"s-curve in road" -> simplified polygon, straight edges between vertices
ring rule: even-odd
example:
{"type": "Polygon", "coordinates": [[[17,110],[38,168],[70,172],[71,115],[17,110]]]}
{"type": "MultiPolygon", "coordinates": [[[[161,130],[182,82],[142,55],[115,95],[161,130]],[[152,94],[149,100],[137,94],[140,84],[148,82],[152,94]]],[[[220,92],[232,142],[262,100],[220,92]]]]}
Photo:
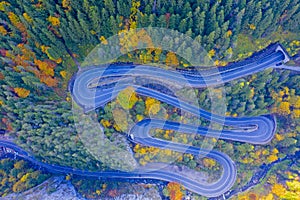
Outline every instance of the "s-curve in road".
{"type": "Polygon", "coordinates": [[[79,105],[87,112],[103,106],[114,99],[123,90],[128,87],[134,88],[135,92],[141,95],[151,97],[191,113],[199,117],[233,128],[220,131],[181,123],[156,119],[145,119],[137,123],[133,126],[128,134],[129,138],[132,142],[164,149],[167,148],[171,150],[183,153],[189,153],[196,156],[201,155],[214,159],[222,166],[223,172],[219,180],[210,184],[203,184],[177,174],[159,169],[146,172],[147,168],[139,167],[139,172],[144,178],[148,177],[173,182],[178,182],[185,186],[189,190],[208,197],[219,196],[231,188],[236,179],[236,167],[233,161],[225,154],[212,150],[203,149],[196,147],[155,138],[150,136],[149,131],[155,128],[171,130],[217,138],[254,144],[265,144],[271,141],[274,135],[276,128],[276,120],[272,115],[268,115],[252,117],[240,117],[240,118],[221,116],[208,112],[180,99],[173,95],[167,94],[162,91],[158,88],[145,86],[141,80],[161,81],[168,84],[184,87],[203,88],[218,85],[270,68],[274,68],[290,60],[289,56],[280,44],[273,44],[266,49],[258,53],[250,59],[246,60],[216,69],[211,69],[191,72],[182,70],[183,71],[167,70],[153,66],[121,64],[123,65],[113,64],[108,67],[100,66],[91,66],[77,74],[74,78],[70,88],[75,102],[79,105]]]}
{"type": "Polygon", "coordinates": [[[234,141],[245,142],[255,144],[266,144],[272,139],[276,128],[276,119],[271,115],[236,118],[216,115],[180,99],[173,95],[166,93],[161,88],[145,86],[143,80],[162,81],[167,84],[179,87],[186,87],[199,88],[217,85],[270,68],[281,65],[290,59],[280,44],[274,44],[249,59],[220,68],[198,71],[184,71],[167,70],[151,66],[130,65],[126,64],[119,65],[115,64],[108,67],[100,66],[92,66],[80,72],[73,77],[69,85],[73,100],[87,112],[102,106],[111,101],[118,95],[118,93],[128,87],[134,88],[136,93],[144,96],[151,97],[195,115],[225,126],[232,127],[231,129],[218,130],[170,121],[166,121],[158,119],[145,119],[135,124],[128,133],[128,139],[132,142],[164,149],[169,149],[178,152],[191,154],[195,156],[202,155],[216,160],[222,167],[222,173],[220,178],[216,181],[212,183],[206,183],[200,182],[182,173],[178,174],[166,167],[161,167],[160,163],[138,167],[132,171],[128,172],[118,171],[105,171],[93,172],[64,166],[49,164],[36,160],[34,156],[24,150],[13,143],[5,140],[0,140],[0,146],[4,146],[12,149],[17,152],[18,156],[44,168],[51,172],[65,174],[69,173],[87,177],[122,179],[155,179],[173,182],[178,182],[188,189],[203,196],[212,197],[218,196],[223,194],[231,188],[235,182],[237,171],[235,164],[228,155],[214,150],[203,149],[196,147],[164,140],[152,137],[149,133],[151,129],[162,129],[200,135],[234,141]]]}

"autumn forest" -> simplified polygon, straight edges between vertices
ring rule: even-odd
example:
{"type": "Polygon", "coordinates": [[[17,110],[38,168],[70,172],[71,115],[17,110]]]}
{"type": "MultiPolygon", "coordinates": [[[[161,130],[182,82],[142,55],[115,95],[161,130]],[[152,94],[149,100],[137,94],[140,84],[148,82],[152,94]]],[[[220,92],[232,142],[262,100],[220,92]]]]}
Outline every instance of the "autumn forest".
{"type": "MultiPolygon", "coordinates": [[[[6,130],[4,134],[42,162],[95,171],[111,169],[90,154],[78,136],[72,109],[72,99],[67,85],[89,53],[99,44],[106,44],[110,37],[136,28],[151,27],[160,27],[176,30],[199,42],[217,67],[222,67],[230,63],[244,59],[275,42],[280,42],[292,58],[288,65],[293,66],[300,65],[300,0],[239,0],[168,0],[52,0],[2,0],[0,7],[0,130],[6,130]]],[[[252,177],[266,166],[271,166],[264,177],[249,190],[234,196],[233,199],[281,199],[298,200],[300,195],[300,160],[299,156],[300,136],[300,77],[298,72],[276,69],[269,69],[225,84],[223,88],[183,89],[177,92],[186,97],[195,94],[202,109],[211,110],[212,98],[219,99],[225,89],[226,115],[235,117],[260,115],[271,113],[277,117],[277,131],[273,140],[265,146],[207,138],[191,134],[180,134],[175,131],[155,129],[151,134],[157,138],[196,146],[213,145],[216,150],[226,153],[233,159],[238,168],[237,180],[233,190],[248,184],[252,177]]],[[[133,124],[149,116],[181,122],[207,126],[209,122],[152,98],[139,95],[130,86],[104,107],[91,113],[103,127],[105,135],[113,144],[123,149],[130,149],[138,163],[143,166],[152,162],[166,162],[173,161],[176,165],[192,169],[207,175],[208,181],[212,182],[220,176],[222,169],[215,160],[132,143],[126,141],[126,134],[133,124]]],[[[48,178],[55,175],[37,167],[22,159],[2,156],[0,163],[0,196],[4,197],[13,192],[22,192],[40,184],[48,178]]],[[[172,52],[150,48],[139,50],[135,50],[118,58],[113,62],[142,64],[155,63],[169,69],[194,69],[188,61],[172,52]]],[[[107,180],[91,180],[67,174],[64,179],[71,182],[79,193],[86,198],[118,197],[127,183],[107,180]]],[[[162,186],[161,195],[172,200],[181,200],[187,193],[195,199],[207,199],[196,194],[192,194],[178,183],[153,183],[162,186]]],[[[128,44],[120,39],[120,46],[126,49],[128,44]]],[[[142,39],[151,43],[151,38],[144,34],[142,39]]],[[[93,134],[97,134],[92,127],[89,131],[93,134]]],[[[179,48],[189,48],[183,45],[179,48]]]]}

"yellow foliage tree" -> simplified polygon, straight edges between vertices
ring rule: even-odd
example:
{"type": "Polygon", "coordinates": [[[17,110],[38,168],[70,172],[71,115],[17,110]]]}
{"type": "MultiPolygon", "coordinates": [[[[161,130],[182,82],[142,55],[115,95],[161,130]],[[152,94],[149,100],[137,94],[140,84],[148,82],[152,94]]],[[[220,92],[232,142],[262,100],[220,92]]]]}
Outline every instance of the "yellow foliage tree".
{"type": "Polygon", "coordinates": [[[229,29],[226,33],[226,37],[230,37],[232,35],[232,31],[230,30],[229,29]]]}
{"type": "Polygon", "coordinates": [[[99,195],[101,194],[101,190],[96,190],[96,194],[99,195]]]}
{"type": "Polygon", "coordinates": [[[132,108],[134,106],[138,99],[136,95],[135,90],[133,87],[127,87],[127,88],[119,93],[117,97],[117,101],[121,106],[123,108],[127,110],[132,108]]]}
{"type": "Polygon", "coordinates": [[[287,181],[286,184],[288,188],[284,195],[282,197],[283,199],[292,200],[298,200],[300,196],[300,184],[299,180],[294,180],[290,181],[287,181]]]}
{"type": "Polygon", "coordinates": [[[126,132],[128,127],[127,117],[128,117],[125,111],[119,108],[116,108],[112,111],[115,123],[115,126],[114,127],[119,131],[121,131],[126,132]]]}
{"type": "Polygon", "coordinates": [[[273,185],[272,189],[272,193],[279,197],[281,197],[285,194],[286,190],[284,186],[281,184],[276,183],[276,184],[273,185]]]}
{"type": "Polygon", "coordinates": [[[213,49],[208,52],[208,56],[211,57],[215,56],[216,51],[213,49]]]}
{"type": "Polygon", "coordinates": [[[170,66],[174,66],[175,67],[179,65],[179,62],[177,58],[175,53],[171,52],[168,52],[166,56],[166,61],[165,59],[166,65],[170,66]]]}
{"type": "Polygon", "coordinates": [[[274,198],[273,194],[271,193],[270,193],[264,198],[262,199],[265,200],[273,200],[274,198]]]}
{"type": "Polygon", "coordinates": [[[233,50],[230,46],[229,50],[228,48],[226,52],[228,52],[226,53],[230,55],[233,54],[233,50]]]}
{"type": "Polygon", "coordinates": [[[66,79],[67,72],[64,70],[62,71],[60,71],[60,75],[65,79],[66,79]]]}
{"type": "Polygon", "coordinates": [[[154,57],[153,58],[154,62],[158,62],[160,58],[161,52],[162,54],[162,49],[158,48],[155,48],[154,51],[154,57]]]}
{"type": "Polygon", "coordinates": [[[270,155],[267,157],[267,159],[269,162],[273,162],[277,160],[278,160],[278,159],[277,155],[272,155],[274,154],[270,155]]]}
{"type": "Polygon", "coordinates": [[[203,161],[203,165],[206,167],[210,168],[216,165],[216,161],[212,159],[208,158],[204,158],[203,161]]]}
{"type": "Polygon", "coordinates": [[[17,26],[18,23],[20,23],[20,20],[17,15],[12,12],[9,12],[8,15],[8,17],[11,22],[14,26],[17,26]]]}
{"type": "Polygon", "coordinates": [[[135,0],[133,0],[132,3],[130,10],[131,12],[129,19],[130,29],[135,29],[137,26],[137,14],[139,10],[138,10],[140,6],[140,2],[135,0]]]}
{"type": "Polygon", "coordinates": [[[26,174],[22,176],[20,180],[21,182],[25,182],[28,178],[30,175],[30,173],[26,173],[26,174]]]}
{"type": "Polygon", "coordinates": [[[214,63],[215,66],[219,66],[220,62],[219,60],[215,60],[214,63]]]}
{"type": "Polygon", "coordinates": [[[30,23],[33,23],[33,19],[26,13],[23,13],[23,16],[26,21],[30,23]]]}
{"type": "Polygon", "coordinates": [[[30,91],[24,88],[14,88],[14,91],[19,97],[24,98],[28,97],[30,93],[30,91]]]}
{"type": "Polygon", "coordinates": [[[300,108],[300,96],[296,96],[295,99],[294,107],[296,108],[300,108]]]}
{"type": "Polygon", "coordinates": [[[136,115],[137,122],[138,121],[144,120],[142,119],[144,118],[143,115],[136,115]]]}
{"type": "Polygon", "coordinates": [[[26,186],[23,182],[19,181],[17,182],[13,185],[12,190],[14,192],[20,192],[25,190],[26,188],[26,186]]]}
{"type": "Polygon", "coordinates": [[[293,118],[294,118],[297,119],[295,118],[300,118],[300,109],[294,109],[292,114],[293,118]]]}
{"type": "Polygon", "coordinates": [[[71,0],[62,0],[62,7],[68,9],[66,10],[71,10],[70,1],[71,0]]]}
{"type": "Polygon", "coordinates": [[[50,16],[46,19],[54,26],[59,26],[60,25],[60,21],[59,18],[51,16],[50,16]]]}
{"type": "Polygon", "coordinates": [[[145,112],[147,113],[145,114],[153,114],[153,115],[157,114],[160,110],[160,102],[155,99],[148,97],[147,98],[145,102],[146,108],[145,112]]]}
{"type": "Polygon", "coordinates": [[[102,118],[101,123],[102,125],[107,128],[108,127],[112,126],[111,125],[110,121],[103,119],[102,118]]]}
{"type": "MultiPolygon", "coordinates": [[[[286,183],[290,191],[291,189],[292,191],[300,193],[300,182],[296,180],[291,180],[293,181],[287,181],[286,183]]],[[[300,195],[299,196],[300,198],[300,195]]]]}
{"type": "Polygon", "coordinates": [[[71,175],[66,175],[65,180],[67,180],[67,181],[71,179],[71,175]]]}
{"type": "Polygon", "coordinates": [[[104,36],[102,36],[99,38],[102,44],[107,45],[108,43],[104,36]]]}
{"type": "Polygon", "coordinates": [[[41,45],[40,47],[42,52],[45,53],[46,53],[46,51],[51,47],[44,46],[46,45],[41,45]]]}
{"type": "Polygon", "coordinates": [[[249,27],[251,30],[255,30],[256,28],[257,27],[253,24],[250,24],[249,27]]]}
{"type": "Polygon", "coordinates": [[[24,167],[25,163],[22,159],[21,161],[19,161],[15,163],[14,164],[14,168],[17,169],[22,169],[24,167]]]}
{"type": "Polygon", "coordinates": [[[284,140],[284,135],[278,134],[275,135],[276,140],[280,141],[284,140]]]}
{"type": "Polygon", "coordinates": [[[1,1],[0,4],[0,11],[4,11],[3,12],[5,11],[5,6],[11,5],[9,3],[5,1],[1,1]]]}
{"type": "Polygon", "coordinates": [[[288,102],[281,102],[278,108],[278,113],[282,114],[283,115],[289,115],[291,113],[290,108],[290,103],[288,102]]]}
{"type": "Polygon", "coordinates": [[[7,36],[7,30],[3,27],[5,26],[0,26],[0,33],[5,36],[6,34],[7,36]]]}

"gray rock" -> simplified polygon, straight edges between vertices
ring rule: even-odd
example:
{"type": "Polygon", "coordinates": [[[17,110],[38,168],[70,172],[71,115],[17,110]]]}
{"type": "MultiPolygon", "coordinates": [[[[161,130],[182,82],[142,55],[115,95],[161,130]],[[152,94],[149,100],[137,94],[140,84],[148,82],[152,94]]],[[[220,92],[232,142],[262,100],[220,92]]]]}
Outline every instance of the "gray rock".
{"type": "Polygon", "coordinates": [[[0,199],[7,200],[85,200],[85,199],[78,196],[75,189],[71,183],[70,182],[66,182],[64,181],[64,177],[55,177],[49,179],[40,185],[33,188],[27,191],[20,193],[14,193],[0,199]]]}

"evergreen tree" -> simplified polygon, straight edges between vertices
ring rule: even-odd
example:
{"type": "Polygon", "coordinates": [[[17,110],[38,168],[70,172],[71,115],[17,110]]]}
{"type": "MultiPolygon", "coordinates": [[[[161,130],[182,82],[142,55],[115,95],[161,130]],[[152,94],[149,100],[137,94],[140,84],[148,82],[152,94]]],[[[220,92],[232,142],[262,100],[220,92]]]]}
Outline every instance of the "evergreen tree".
{"type": "Polygon", "coordinates": [[[211,8],[207,16],[205,25],[205,34],[208,35],[215,30],[218,25],[216,17],[216,12],[217,4],[214,4],[211,8]]]}
{"type": "MultiPolygon", "coordinates": [[[[131,1],[127,0],[125,1],[117,1],[117,7],[118,13],[119,15],[124,17],[125,18],[129,18],[130,13],[131,1]]],[[[146,5],[150,7],[147,8],[150,9],[149,12],[150,13],[146,12],[145,13],[150,14],[151,12],[151,7],[150,5],[146,5]]],[[[146,11],[146,9],[144,10],[146,11]]]]}

